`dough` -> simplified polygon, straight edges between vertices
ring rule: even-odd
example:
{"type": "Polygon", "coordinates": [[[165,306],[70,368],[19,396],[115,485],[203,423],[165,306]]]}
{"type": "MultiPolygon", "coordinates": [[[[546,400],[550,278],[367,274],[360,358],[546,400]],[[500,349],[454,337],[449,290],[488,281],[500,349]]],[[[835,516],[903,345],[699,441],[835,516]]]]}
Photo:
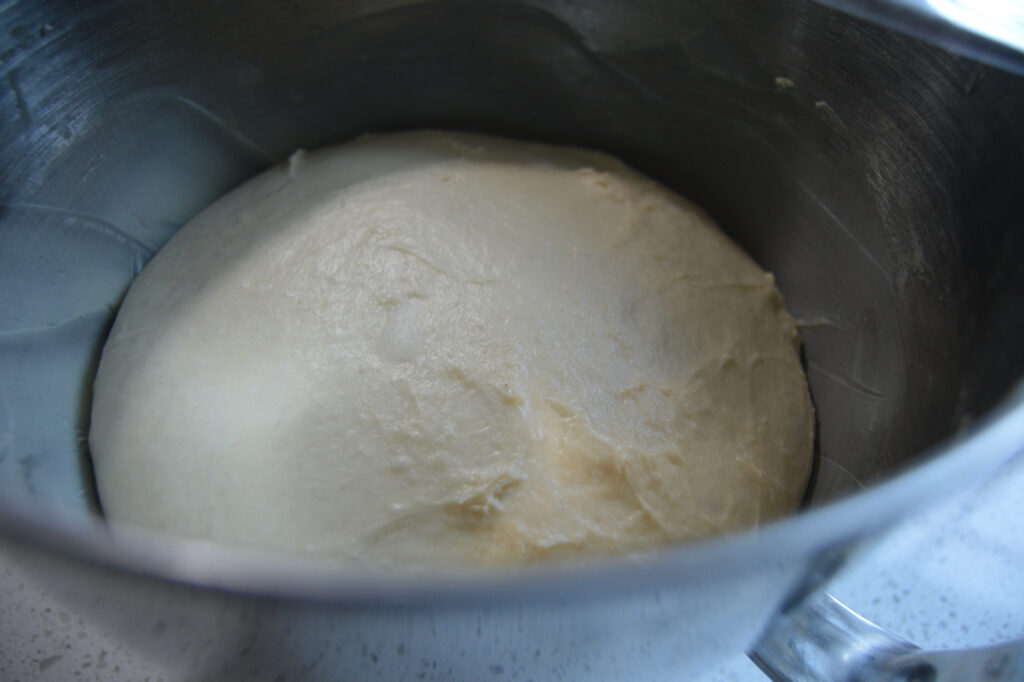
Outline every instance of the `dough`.
{"type": "Polygon", "coordinates": [[[516,563],[647,550],[751,525],[793,510],[802,498],[811,462],[813,417],[793,323],[770,276],[729,241],[698,208],[606,155],[463,134],[419,132],[365,137],[339,147],[296,156],[220,199],[183,228],[145,268],[130,288],[103,352],[95,385],[90,442],[102,505],[109,518],[176,534],[247,547],[372,564],[413,567],[516,563]]]}

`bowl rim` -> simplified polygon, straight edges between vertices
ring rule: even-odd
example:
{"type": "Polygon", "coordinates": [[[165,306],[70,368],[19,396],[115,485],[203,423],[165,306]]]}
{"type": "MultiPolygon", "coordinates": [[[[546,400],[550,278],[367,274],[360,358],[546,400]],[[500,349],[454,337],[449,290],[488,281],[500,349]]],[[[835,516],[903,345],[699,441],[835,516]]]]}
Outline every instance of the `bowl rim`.
{"type": "Polygon", "coordinates": [[[851,495],[753,529],[665,549],[640,557],[613,557],[580,564],[544,564],[526,567],[424,573],[355,568],[324,560],[296,559],[121,526],[51,507],[39,513],[39,504],[0,498],[0,537],[16,549],[47,553],[57,560],[72,560],[116,573],[257,597],[281,598],[355,607],[430,607],[556,599],[562,603],[595,599],[595,595],[622,595],[624,585],[634,589],[657,589],[681,585],[705,575],[719,576],[808,562],[814,556],[848,546],[860,538],[877,533],[930,503],[982,481],[1024,448],[1024,380],[1018,382],[998,405],[962,431],[924,451],[906,469],[851,495]]]}

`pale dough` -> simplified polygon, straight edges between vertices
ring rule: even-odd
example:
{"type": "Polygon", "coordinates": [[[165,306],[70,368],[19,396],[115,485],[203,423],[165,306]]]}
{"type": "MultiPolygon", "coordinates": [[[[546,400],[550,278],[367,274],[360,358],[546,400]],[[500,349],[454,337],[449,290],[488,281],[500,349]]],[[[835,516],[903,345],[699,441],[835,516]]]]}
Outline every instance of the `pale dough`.
{"type": "Polygon", "coordinates": [[[698,208],[606,155],[463,134],[423,132],[361,138],[346,145],[293,158],[222,198],[183,228],[133,282],[104,350],[96,382],[89,439],[103,510],[114,521],[240,546],[351,561],[412,567],[514,563],[640,551],[748,526],[793,510],[801,499],[811,464],[813,414],[798,354],[797,331],[770,276],[726,238],[698,208]]]}

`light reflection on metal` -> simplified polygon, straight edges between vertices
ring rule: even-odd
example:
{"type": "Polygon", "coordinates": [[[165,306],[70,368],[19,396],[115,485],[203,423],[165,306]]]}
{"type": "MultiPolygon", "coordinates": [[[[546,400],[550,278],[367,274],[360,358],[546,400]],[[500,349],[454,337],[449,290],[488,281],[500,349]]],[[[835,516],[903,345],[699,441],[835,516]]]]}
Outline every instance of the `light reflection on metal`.
{"type": "Polygon", "coordinates": [[[937,13],[959,27],[1024,52],[1024,0],[927,0],[927,4],[937,13]]]}

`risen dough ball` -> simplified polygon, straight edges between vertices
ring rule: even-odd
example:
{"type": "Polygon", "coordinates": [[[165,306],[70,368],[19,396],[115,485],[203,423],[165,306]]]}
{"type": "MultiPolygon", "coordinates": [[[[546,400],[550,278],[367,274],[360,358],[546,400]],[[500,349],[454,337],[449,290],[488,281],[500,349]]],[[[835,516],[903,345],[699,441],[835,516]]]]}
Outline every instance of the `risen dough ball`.
{"type": "Polygon", "coordinates": [[[234,545],[398,566],[504,563],[642,550],[752,525],[796,508],[812,462],[812,410],[798,356],[798,336],[771,278],[714,227],[701,210],[606,155],[467,135],[426,132],[374,137],[292,159],[225,196],[184,227],[134,281],[107,342],[96,381],[90,441],[103,509],[114,520],[234,545]]]}

